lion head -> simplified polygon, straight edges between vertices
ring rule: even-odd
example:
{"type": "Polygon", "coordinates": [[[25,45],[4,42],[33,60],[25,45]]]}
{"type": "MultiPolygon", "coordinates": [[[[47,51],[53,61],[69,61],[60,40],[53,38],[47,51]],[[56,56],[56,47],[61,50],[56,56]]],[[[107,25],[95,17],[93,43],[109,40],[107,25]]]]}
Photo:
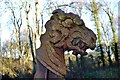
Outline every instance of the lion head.
{"type": "MultiPolygon", "coordinates": [[[[89,48],[94,49],[96,44],[96,37],[93,31],[86,27],[84,22],[78,15],[71,13],[66,13],[63,11],[59,9],[58,9],[54,11],[53,12],[51,18],[46,22],[45,27],[46,29],[46,33],[42,35],[40,39],[41,39],[41,47],[37,49],[36,54],[37,52],[36,58],[37,56],[38,64],[37,62],[38,66],[40,63],[48,69],[54,73],[60,76],[64,76],[66,73],[67,69],[65,64],[64,55],[64,51],[69,50],[73,50],[73,54],[77,55],[78,54],[84,55],[88,54],[84,51],[89,48]]],[[[38,72],[40,72],[39,70],[38,72]]]]}
{"type": "Polygon", "coordinates": [[[47,22],[46,27],[47,30],[51,39],[50,38],[50,42],[54,44],[54,46],[60,48],[64,48],[64,50],[73,50],[74,52],[74,54],[78,54],[85,55],[86,53],[86,49],[91,48],[89,49],[94,49],[96,45],[96,38],[97,40],[96,36],[93,31],[86,27],[84,22],[78,15],[71,13],[66,13],[60,9],[56,9],[52,14],[51,19],[47,22]]]}

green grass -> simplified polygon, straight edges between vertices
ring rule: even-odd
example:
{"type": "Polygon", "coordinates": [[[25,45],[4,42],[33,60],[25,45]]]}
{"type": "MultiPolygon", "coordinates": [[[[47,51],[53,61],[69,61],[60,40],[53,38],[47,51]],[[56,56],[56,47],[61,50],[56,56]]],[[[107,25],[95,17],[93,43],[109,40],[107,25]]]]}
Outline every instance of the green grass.
{"type": "Polygon", "coordinates": [[[87,78],[119,78],[119,74],[118,74],[120,71],[120,69],[115,67],[108,67],[104,69],[102,69],[94,70],[90,72],[86,72],[83,76],[85,76],[87,78]]]}
{"type": "MultiPolygon", "coordinates": [[[[70,78],[120,78],[120,67],[119,67],[115,65],[111,66],[107,66],[93,69],[83,69],[85,68],[73,70],[72,77],[70,78]]],[[[68,77],[72,76],[70,75],[66,76],[68,77]]],[[[71,74],[71,73],[72,72],[68,73],[71,74]]],[[[86,64],[86,66],[87,66],[87,65],[86,64]]]]}

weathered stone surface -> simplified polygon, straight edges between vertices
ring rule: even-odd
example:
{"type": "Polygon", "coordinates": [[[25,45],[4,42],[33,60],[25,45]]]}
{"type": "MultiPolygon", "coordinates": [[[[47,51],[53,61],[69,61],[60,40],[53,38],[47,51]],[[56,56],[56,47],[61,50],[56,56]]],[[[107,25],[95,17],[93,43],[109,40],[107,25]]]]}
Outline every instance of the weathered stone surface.
{"type": "Polygon", "coordinates": [[[36,75],[42,73],[42,74],[44,73],[40,71],[40,64],[41,64],[48,70],[52,72],[56,75],[63,77],[66,75],[67,69],[65,64],[64,55],[64,51],[67,50],[73,50],[75,55],[79,54],[84,55],[88,54],[85,52],[87,48],[89,48],[94,49],[96,44],[96,36],[93,31],[89,29],[85,26],[84,22],[78,15],[71,13],[66,13],[63,11],[59,9],[58,9],[54,11],[53,10],[53,14],[50,20],[49,19],[45,25],[46,31],[46,33],[41,36],[41,46],[38,50],[37,48],[37,57],[39,69],[37,71],[35,77],[43,77],[45,76],[36,75]]]}

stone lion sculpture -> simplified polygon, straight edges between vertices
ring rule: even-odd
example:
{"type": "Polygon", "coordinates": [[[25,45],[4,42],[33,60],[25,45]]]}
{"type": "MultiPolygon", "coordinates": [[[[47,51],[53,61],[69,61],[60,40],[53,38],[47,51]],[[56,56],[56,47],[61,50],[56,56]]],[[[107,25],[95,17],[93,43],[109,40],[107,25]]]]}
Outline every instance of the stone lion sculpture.
{"type": "Polygon", "coordinates": [[[41,47],[37,49],[37,55],[36,53],[37,61],[37,70],[35,74],[34,78],[43,78],[47,79],[52,78],[64,78],[68,70],[65,64],[64,55],[64,51],[68,50],[73,50],[73,54],[75,55],[79,54],[82,55],[86,55],[87,53],[85,52],[87,48],[94,49],[96,45],[96,36],[92,30],[88,29],[85,25],[84,21],[77,15],[72,13],[66,13],[60,9],[57,9],[53,11],[51,18],[47,22],[45,25],[46,31],[46,33],[42,35],[40,39],[41,41],[41,47]]]}

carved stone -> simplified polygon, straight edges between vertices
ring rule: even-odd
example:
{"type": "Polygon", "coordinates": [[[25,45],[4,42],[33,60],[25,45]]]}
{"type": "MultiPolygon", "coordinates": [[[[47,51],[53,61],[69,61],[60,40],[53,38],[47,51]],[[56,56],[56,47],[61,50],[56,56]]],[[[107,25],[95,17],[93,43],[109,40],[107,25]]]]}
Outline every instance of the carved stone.
{"type": "Polygon", "coordinates": [[[68,69],[67,68],[65,64],[64,55],[64,51],[67,50],[71,50],[75,51],[73,52],[75,55],[79,54],[84,55],[88,54],[84,51],[89,48],[94,49],[96,45],[96,36],[93,31],[89,29],[85,26],[84,22],[78,15],[71,13],[66,13],[63,11],[59,9],[57,9],[51,14],[53,14],[50,19],[50,20],[47,21],[45,25],[46,31],[46,33],[42,35],[40,39],[41,41],[41,46],[36,52],[38,53],[36,54],[37,60],[37,64],[38,68],[36,73],[34,77],[35,78],[64,78],[66,74],[68,69]]]}

